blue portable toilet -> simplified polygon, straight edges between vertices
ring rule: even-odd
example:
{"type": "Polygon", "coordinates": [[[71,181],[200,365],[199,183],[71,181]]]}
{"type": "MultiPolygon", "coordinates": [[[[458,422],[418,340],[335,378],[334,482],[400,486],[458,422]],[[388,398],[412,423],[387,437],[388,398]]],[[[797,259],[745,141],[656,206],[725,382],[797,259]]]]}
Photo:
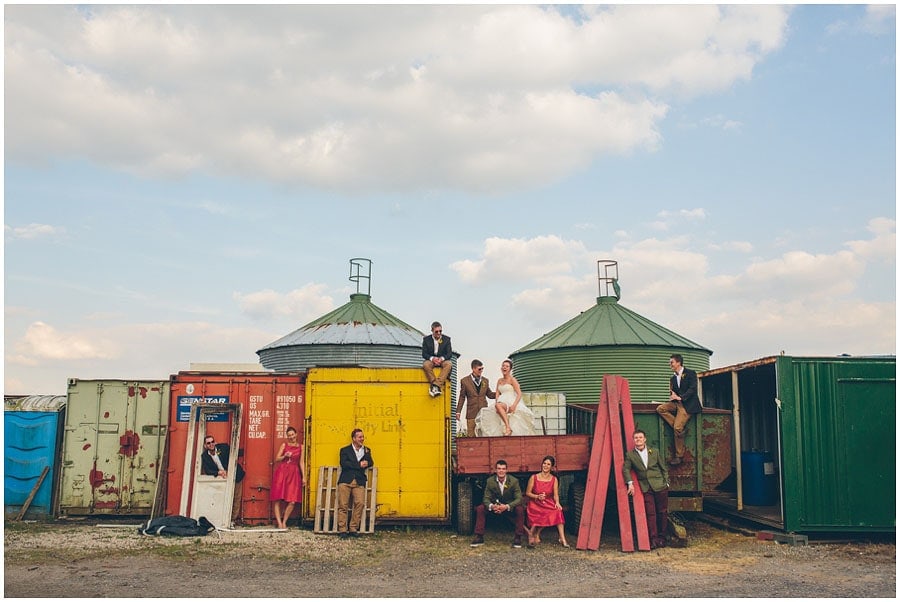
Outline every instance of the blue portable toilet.
{"type": "Polygon", "coordinates": [[[59,468],[59,451],[61,447],[66,396],[35,395],[31,396],[5,396],[4,427],[4,495],[5,515],[18,515],[34,489],[46,466],[48,470],[23,517],[27,518],[46,517],[52,515],[56,496],[56,484],[59,468]]]}

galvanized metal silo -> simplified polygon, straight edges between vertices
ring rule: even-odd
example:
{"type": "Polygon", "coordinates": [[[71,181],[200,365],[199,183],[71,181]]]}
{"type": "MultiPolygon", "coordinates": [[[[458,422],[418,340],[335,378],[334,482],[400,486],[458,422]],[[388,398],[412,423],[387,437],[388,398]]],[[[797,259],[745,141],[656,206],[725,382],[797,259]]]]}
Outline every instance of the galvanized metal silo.
{"type": "MultiPolygon", "coordinates": [[[[351,271],[350,280],[357,283],[357,292],[351,295],[348,303],[314,320],[257,351],[261,363],[265,368],[282,372],[303,371],[315,366],[421,367],[423,359],[421,354],[422,340],[425,334],[372,303],[370,293],[371,261],[363,258],[350,259],[351,271]],[[360,292],[360,282],[365,282],[367,293],[360,292]]],[[[454,400],[457,368],[455,360],[450,378],[454,400]]]]}
{"type": "Polygon", "coordinates": [[[671,354],[678,353],[683,356],[685,366],[697,371],[707,370],[712,351],[650,320],[619,304],[618,272],[616,261],[602,260],[597,262],[600,291],[596,305],[513,353],[515,375],[524,391],[565,392],[567,404],[598,402],[603,374],[618,374],[628,379],[632,402],[668,401],[670,371],[668,363],[671,354]]]}

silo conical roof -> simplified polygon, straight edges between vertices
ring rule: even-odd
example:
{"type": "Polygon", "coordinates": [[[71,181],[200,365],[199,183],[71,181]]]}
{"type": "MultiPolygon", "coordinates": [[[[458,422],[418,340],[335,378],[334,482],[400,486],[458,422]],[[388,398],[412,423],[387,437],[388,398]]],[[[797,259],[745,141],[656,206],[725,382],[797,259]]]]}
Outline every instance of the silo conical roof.
{"type": "Polygon", "coordinates": [[[597,304],[532,342],[519,349],[514,353],[570,347],[635,346],[647,346],[703,350],[711,355],[712,351],[650,320],[619,304],[617,298],[612,296],[597,297],[597,304]]]}
{"type": "Polygon", "coordinates": [[[304,345],[391,345],[420,348],[424,334],[371,302],[371,296],[363,293],[350,294],[350,302],[316,319],[262,348],[260,352],[281,347],[304,345]]]}

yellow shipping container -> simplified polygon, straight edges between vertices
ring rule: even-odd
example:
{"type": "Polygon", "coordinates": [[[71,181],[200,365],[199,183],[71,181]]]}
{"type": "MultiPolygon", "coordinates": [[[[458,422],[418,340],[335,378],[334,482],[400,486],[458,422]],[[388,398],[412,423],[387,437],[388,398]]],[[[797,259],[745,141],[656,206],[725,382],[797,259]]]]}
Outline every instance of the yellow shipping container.
{"type": "Polygon", "coordinates": [[[319,466],[339,466],[339,449],[350,444],[350,433],[355,428],[361,428],[378,470],[376,519],[381,522],[423,522],[450,523],[450,385],[445,385],[443,394],[436,398],[429,397],[426,378],[420,368],[371,368],[341,367],[337,368],[310,368],[306,383],[307,475],[310,481],[306,488],[305,519],[314,519],[319,466]]]}

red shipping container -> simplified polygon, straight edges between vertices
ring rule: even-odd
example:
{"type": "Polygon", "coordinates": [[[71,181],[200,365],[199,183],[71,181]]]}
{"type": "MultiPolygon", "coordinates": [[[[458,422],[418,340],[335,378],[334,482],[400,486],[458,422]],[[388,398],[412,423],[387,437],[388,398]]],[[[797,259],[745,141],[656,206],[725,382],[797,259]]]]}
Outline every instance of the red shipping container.
{"type": "MultiPolygon", "coordinates": [[[[282,443],[286,442],[285,431],[289,425],[297,429],[301,443],[305,440],[305,373],[235,372],[219,373],[183,371],[171,377],[171,391],[167,469],[166,515],[180,514],[180,510],[191,405],[198,403],[224,403],[241,405],[242,422],[239,440],[238,462],[243,466],[246,476],[239,485],[243,491],[240,519],[244,525],[265,525],[274,523],[274,516],[269,497],[275,455],[282,443]]],[[[206,431],[215,437],[217,442],[231,442],[231,413],[223,413],[220,420],[207,420],[206,431]]],[[[293,511],[292,517],[302,516],[299,504],[293,511]]],[[[306,451],[304,447],[304,463],[306,459],[306,451]]]]}

